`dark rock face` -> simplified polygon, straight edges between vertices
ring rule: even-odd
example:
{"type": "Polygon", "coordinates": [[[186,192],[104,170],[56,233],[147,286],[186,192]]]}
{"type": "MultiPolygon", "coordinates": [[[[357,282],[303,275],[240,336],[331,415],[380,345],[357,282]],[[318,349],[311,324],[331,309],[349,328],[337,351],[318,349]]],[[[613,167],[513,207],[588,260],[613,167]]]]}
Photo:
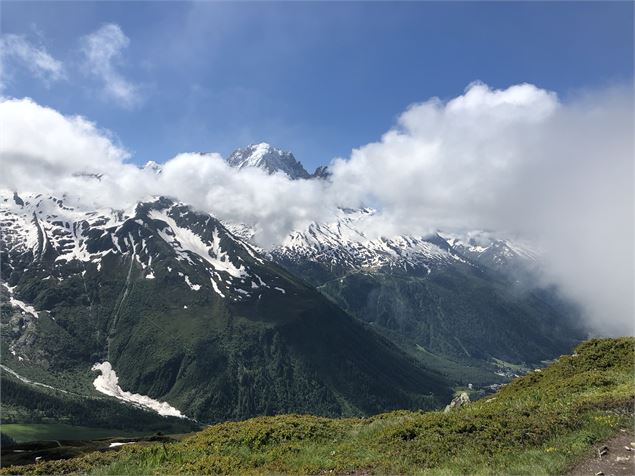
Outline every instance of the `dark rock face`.
{"type": "Polygon", "coordinates": [[[312,176],[313,178],[322,179],[328,179],[332,174],[330,170],[329,170],[327,166],[318,166],[314,172],[312,176]]]}

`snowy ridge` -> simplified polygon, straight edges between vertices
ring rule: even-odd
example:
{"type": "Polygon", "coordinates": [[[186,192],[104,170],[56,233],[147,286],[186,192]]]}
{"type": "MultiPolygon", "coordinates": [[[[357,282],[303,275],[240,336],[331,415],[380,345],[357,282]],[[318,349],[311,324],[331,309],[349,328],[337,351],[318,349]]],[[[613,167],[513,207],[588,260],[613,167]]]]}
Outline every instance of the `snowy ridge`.
{"type": "Polygon", "coordinates": [[[514,267],[524,267],[528,270],[537,267],[541,254],[540,250],[522,241],[503,239],[491,233],[483,231],[470,231],[462,234],[442,232],[438,234],[457,252],[476,263],[502,271],[514,267]]]}
{"type": "Polygon", "coordinates": [[[334,221],[327,223],[312,223],[302,231],[294,231],[281,244],[270,252],[275,259],[296,261],[307,260],[327,265],[355,269],[379,270],[384,268],[415,269],[421,269],[429,273],[434,266],[439,266],[456,261],[462,261],[461,257],[444,248],[428,237],[402,236],[371,238],[367,237],[364,228],[364,221],[375,213],[374,209],[365,208],[356,210],[346,209],[340,210],[334,221]]]}
{"type": "MultiPolygon", "coordinates": [[[[436,269],[458,263],[504,270],[530,266],[536,262],[539,253],[525,244],[502,239],[485,232],[469,232],[462,234],[440,233],[427,236],[367,236],[368,223],[377,213],[371,209],[339,209],[330,222],[309,224],[305,229],[291,232],[281,244],[265,252],[253,244],[254,231],[251,227],[226,221],[222,223],[210,215],[195,212],[185,205],[163,198],[138,204],[128,211],[106,210],[84,210],[68,206],[60,199],[38,195],[19,195],[5,191],[0,193],[0,223],[2,248],[6,251],[5,265],[11,269],[15,260],[52,261],[54,266],[48,279],[62,280],[69,278],[65,263],[82,262],[84,271],[74,265],[72,273],[84,275],[89,266],[94,266],[99,273],[106,258],[131,257],[142,269],[144,278],[151,281],[162,278],[155,265],[166,257],[158,241],[168,245],[176,260],[188,265],[191,270],[181,269],[178,274],[189,289],[198,292],[205,288],[223,298],[240,301],[259,297],[261,288],[275,289],[275,282],[267,282],[253,268],[263,264],[263,255],[281,264],[311,262],[318,263],[331,269],[431,273],[436,269]]],[[[11,304],[36,317],[38,313],[27,304],[14,297],[11,304]]],[[[261,159],[266,155],[262,146],[253,160],[261,159]]]]}
{"type": "MultiPolygon", "coordinates": [[[[259,289],[272,287],[244,261],[252,260],[259,264],[264,264],[258,250],[235,236],[211,215],[194,212],[185,205],[162,198],[137,204],[129,210],[84,210],[68,206],[62,199],[32,194],[19,195],[0,190],[0,244],[5,255],[3,259],[8,269],[21,268],[29,263],[39,263],[51,270],[47,279],[62,281],[74,274],[81,274],[82,278],[91,266],[99,273],[106,258],[130,258],[141,267],[145,280],[160,279],[155,263],[166,258],[156,241],[163,241],[172,249],[177,260],[188,264],[196,273],[189,275],[184,269],[178,274],[192,291],[199,291],[204,286],[222,297],[237,301],[258,297],[259,289]],[[81,267],[65,265],[77,262],[84,263],[81,267]],[[195,276],[202,271],[206,274],[205,279],[195,276]]],[[[37,317],[37,313],[27,304],[13,297],[12,305],[37,317]]]]}
{"type": "Polygon", "coordinates": [[[104,230],[118,225],[125,219],[123,212],[107,209],[87,211],[68,206],[60,199],[54,197],[28,194],[23,197],[6,191],[0,191],[0,228],[2,232],[0,242],[5,250],[10,250],[13,256],[31,253],[35,260],[41,261],[47,253],[55,256],[55,261],[99,261],[101,253],[90,253],[87,246],[89,238],[88,230],[104,230]]]}
{"type": "Polygon", "coordinates": [[[119,385],[116,373],[108,361],[94,364],[91,370],[100,372],[100,374],[93,382],[95,389],[99,392],[116,398],[125,402],[137,405],[154,411],[163,416],[172,416],[180,418],[188,418],[177,409],[173,407],[166,402],[161,402],[144,395],[131,393],[123,390],[119,385]]]}
{"type": "MultiPolygon", "coordinates": [[[[171,247],[179,260],[187,262],[194,266],[205,268],[211,287],[215,293],[224,298],[231,297],[235,302],[254,297],[253,293],[262,288],[270,287],[246,262],[241,255],[242,250],[259,263],[264,263],[251,247],[233,235],[218,221],[210,216],[195,214],[182,204],[175,204],[163,209],[157,202],[148,213],[148,218],[164,225],[157,225],[157,232],[161,239],[171,247]]],[[[193,282],[189,276],[179,273],[192,290],[197,291],[201,289],[201,284],[193,282]]]]}
{"type": "MultiPolygon", "coordinates": [[[[269,251],[273,259],[282,262],[297,262],[308,261],[322,264],[331,268],[363,270],[370,272],[382,270],[420,270],[429,274],[435,269],[455,263],[462,263],[474,266],[484,266],[506,272],[514,267],[532,268],[536,263],[540,253],[524,243],[505,240],[485,232],[469,232],[462,234],[437,233],[427,236],[400,235],[387,237],[371,238],[367,236],[365,222],[376,214],[375,210],[368,208],[356,209],[341,209],[331,222],[323,223],[312,223],[303,230],[291,232],[281,244],[269,251]]],[[[242,230],[243,235],[249,238],[249,233],[242,230]]]]}
{"type": "Polygon", "coordinates": [[[184,259],[191,261],[190,253],[201,257],[214,267],[214,269],[225,272],[236,278],[246,277],[246,273],[242,265],[236,266],[229,260],[227,254],[223,252],[220,246],[220,240],[218,234],[218,229],[214,228],[213,233],[213,238],[211,244],[206,244],[201,237],[187,228],[179,227],[176,223],[167,213],[157,210],[152,210],[149,215],[150,218],[163,221],[168,224],[167,232],[165,230],[159,230],[160,236],[176,250],[178,255],[184,259]]]}

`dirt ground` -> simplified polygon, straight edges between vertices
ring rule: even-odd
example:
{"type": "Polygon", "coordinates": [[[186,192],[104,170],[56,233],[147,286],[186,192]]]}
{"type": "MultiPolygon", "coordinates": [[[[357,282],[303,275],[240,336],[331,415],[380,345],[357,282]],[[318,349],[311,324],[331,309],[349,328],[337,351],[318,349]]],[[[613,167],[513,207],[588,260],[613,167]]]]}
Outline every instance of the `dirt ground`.
{"type": "Polygon", "coordinates": [[[603,444],[595,446],[592,453],[584,460],[573,468],[568,474],[572,476],[593,476],[597,475],[614,476],[635,476],[635,431],[631,430],[621,430],[619,434],[603,444]],[[608,452],[600,457],[600,452],[604,447],[608,448],[608,452]]]}

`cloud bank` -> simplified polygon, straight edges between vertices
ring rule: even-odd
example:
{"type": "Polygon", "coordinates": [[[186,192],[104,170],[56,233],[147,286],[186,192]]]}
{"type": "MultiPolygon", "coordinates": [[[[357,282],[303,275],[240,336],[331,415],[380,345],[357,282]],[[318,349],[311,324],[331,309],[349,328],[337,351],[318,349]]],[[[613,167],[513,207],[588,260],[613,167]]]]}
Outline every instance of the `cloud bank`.
{"type": "Polygon", "coordinates": [[[583,305],[589,323],[598,331],[606,334],[633,333],[633,94],[628,88],[615,88],[583,94],[562,103],[555,94],[526,83],[496,91],[481,83],[473,83],[459,96],[445,102],[437,98],[413,105],[400,115],[394,127],[375,142],[353,150],[350,157],[332,160],[330,180],[289,180],[283,175],[269,175],[258,169],[234,170],[217,154],[182,153],[164,163],[161,175],[128,163],[129,153],[106,132],[82,117],[67,117],[27,99],[6,100],[0,104],[0,120],[6,127],[0,148],[3,170],[0,186],[21,191],[73,195],[87,205],[127,208],[136,201],[160,194],[172,196],[223,218],[255,225],[259,242],[270,247],[292,230],[314,220],[326,220],[337,206],[375,205],[381,212],[369,224],[369,232],[379,234],[425,234],[438,229],[488,229],[529,238],[545,250],[544,277],[583,305]],[[77,174],[100,174],[100,181],[77,174]]]}

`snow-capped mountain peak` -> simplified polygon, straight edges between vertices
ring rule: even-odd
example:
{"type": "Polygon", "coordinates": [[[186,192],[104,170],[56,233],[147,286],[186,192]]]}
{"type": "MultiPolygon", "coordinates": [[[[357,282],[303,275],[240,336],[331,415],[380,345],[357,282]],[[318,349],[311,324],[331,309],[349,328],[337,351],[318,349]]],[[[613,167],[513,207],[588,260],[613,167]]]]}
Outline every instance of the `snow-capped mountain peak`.
{"type": "Polygon", "coordinates": [[[162,166],[156,162],[152,160],[146,162],[146,163],[143,167],[144,170],[148,170],[158,175],[162,173],[162,166]]]}
{"type": "Polygon", "coordinates": [[[227,163],[231,166],[240,169],[247,167],[256,167],[264,170],[271,174],[278,172],[282,172],[292,179],[306,179],[310,178],[310,174],[306,171],[300,162],[296,160],[292,153],[274,147],[267,143],[252,144],[244,148],[240,148],[234,151],[227,159],[227,163]]]}
{"type": "Polygon", "coordinates": [[[462,261],[461,257],[449,251],[447,244],[443,248],[430,237],[400,236],[385,236],[369,237],[365,231],[365,222],[377,212],[369,207],[358,209],[340,209],[333,221],[322,223],[313,222],[304,229],[291,232],[282,243],[271,251],[274,260],[286,264],[299,261],[319,263],[333,270],[338,269],[343,273],[353,270],[364,270],[368,272],[401,269],[405,271],[419,270],[429,274],[433,266],[442,266],[457,261],[462,261]]]}
{"type": "Polygon", "coordinates": [[[434,233],[424,236],[407,235],[385,236],[375,236],[367,233],[368,227],[367,220],[372,219],[376,211],[369,208],[355,209],[340,209],[332,221],[309,224],[306,228],[291,232],[280,245],[273,248],[270,253],[274,260],[290,267],[297,263],[313,263],[325,266],[333,273],[345,274],[353,270],[362,270],[366,272],[403,270],[407,272],[423,271],[428,274],[439,268],[466,265],[494,269],[502,273],[527,271],[535,266],[539,254],[525,243],[509,240],[483,232],[472,232],[462,235],[443,233],[434,233]]]}
{"type": "MultiPolygon", "coordinates": [[[[169,275],[178,274],[193,292],[207,287],[220,297],[238,301],[258,298],[263,289],[282,289],[265,268],[263,260],[253,248],[236,237],[211,215],[195,212],[187,206],[162,197],[150,201],[137,203],[131,211],[105,209],[90,210],[67,205],[63,200],[39,194],[20,195],[0,189],[0,245],[4,267],[8,270],[15,268],[46,269],[47,277],[59,282],[83,271],[93,269],[97,272],[102,271],[102,265],[115,259],[130,260],[138,265],[141,274],[150,280],[161,278],[172,279],[169,275]]],[[[17,283],[19,275],[9,272],[8,277],[17,283]]]]}

